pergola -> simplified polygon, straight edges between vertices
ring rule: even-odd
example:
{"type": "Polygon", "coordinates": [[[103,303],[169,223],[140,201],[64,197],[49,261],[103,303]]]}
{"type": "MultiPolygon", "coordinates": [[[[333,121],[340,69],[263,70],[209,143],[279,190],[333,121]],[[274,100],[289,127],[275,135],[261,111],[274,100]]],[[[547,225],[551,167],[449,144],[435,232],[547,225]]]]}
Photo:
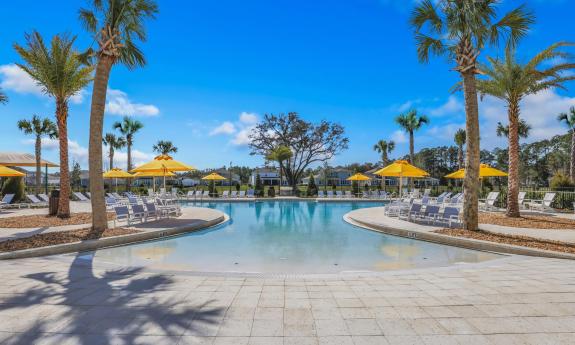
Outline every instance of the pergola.
{"type": "MultiPolygon", "coordinates": [[[[0,152],[0,165],[11,167],[36,167],[36,160],[35,155],[27,153],[9,152],[0,152]]],[[[59,167],[59,165],[45,160],[41,160],[41,164],[45,169],[45,188],[47,194],[48,192],[48,167],[59,167]]]]}

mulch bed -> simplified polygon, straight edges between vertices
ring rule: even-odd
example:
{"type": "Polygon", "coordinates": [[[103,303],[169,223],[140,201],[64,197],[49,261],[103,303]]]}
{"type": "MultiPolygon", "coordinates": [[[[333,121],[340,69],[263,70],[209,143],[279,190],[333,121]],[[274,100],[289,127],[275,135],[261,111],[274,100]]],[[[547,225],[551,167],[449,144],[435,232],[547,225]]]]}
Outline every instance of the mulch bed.
{"type": "Polygon", "coordinates": [[[507,235],[497,234],[481,230],[477,231],[471,231],[460,229],[442,229],[433,232],[456,237],[462,237],[498,243],[520,246],[539,249],[566,253],[575,254],[575,245],[562,243],[560,242],[542,240],[526,236],[507,235]]]}
{"type": "Polygon", "coordinates": [[[558,217],[541,215],[523,215],[519,218],[511,218],[504,215],[506,214],[496,213],[479,213],[479,223],[485,224],[489,224],[512,227],[546,229],[568,229],[572,230],[575,229],[575,220],[567,219],[558,217]]]}
{"type": "MultiPolygon", "coordinates": [[[[24,228],[47,227],[88,224],[92,222],[92,214],[87,212],[85,213],[74,213],[68,218],[62,219],[55,216],[41,215],[31,215],[11,217],[4,218],[0,218],[0,228],[24,228]]],[[[108,220],[114,220],[114,213],[108,213],[108,220]]]]}
{"type": "Polygon", "coordinates": [[[78,242],[88,240],[131,234],[141,232],[137,230],[120,228],[113,229],[108,229],[103,232],[93,232],[89,229],[76,230],[56,232],[34,235],[30,237],[0,242],[0,252],[6,252],[47,246],[68,243],[78,242]]]}

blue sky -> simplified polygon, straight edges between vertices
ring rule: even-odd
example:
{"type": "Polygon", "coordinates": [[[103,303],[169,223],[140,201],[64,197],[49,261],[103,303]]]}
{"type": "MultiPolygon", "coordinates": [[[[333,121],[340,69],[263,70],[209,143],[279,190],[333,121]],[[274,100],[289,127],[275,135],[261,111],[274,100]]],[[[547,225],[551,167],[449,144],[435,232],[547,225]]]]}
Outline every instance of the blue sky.
{"type": "MultiPolygon", "coordinates": [[[[216,168],[230,163],[255,166],[263,164],[261,157],[250,156],[246,143],[246,133],[263,114],[295,111],[310,122],[325,119],[342,123],[350,139],[350,149],[335,158],[332,165],[379,160],[371,146],[379,139],[396,140],[397,148],[392,157],[409,152],[406,139],[392,119],[412,106],[431,117],[431,124],[417,133],[416,148],[451,144],[453,134],[465,121],[461,95],[448,93],[458,78],[444,59],[439,58],[426,65],[417,62],[412,32],[407,23],[412,2],[405,0],[365,0],[343,1],[265,0],[175,1],[159,0],[160,12],[156,20],[148,23],[149,40],[141,45],[148,61],[147,67],[131,71],[119,66],[112,71],[105,129],[110,132],[112,124],[124,114],[133,115],[146,125],[136,138],[135,158],[138,163],[153,157],[152,144],[161,139],[173,141],[180,151],[175,157],[200,168],[216,168]]],[[[33,6],[25,2],[9,2],[3,5],[0,41],[0,85],[10,97],[10,104],[0,107],[3,125],[0,129],[0,151],[33,151],[30,139],[16,129],[17,120],[36,114],[53,117],[54,105],[52,100],[39,94],[38,89],[12,64],[20,60],[11,46],[15,42],[23,43],[25,33],[35,29],[47,37],[60,32],[78,34],[77,47],[83,49],[92,42],[77,22],[77,11],[82,1],[64,1],[55,6],[52,2],[35,1],[33,6]]],[[[518,50],[520,56],[527,58],[556,41],[573,39],[572,15],[575,3],[567,0],[532,0],[525,3],[537,14],[537,22],[518,50]]],[[[523,116],[534,128],[532,141],[566,131],[555,120],[556,114],[575,104],[572,82],[568,92],[545,92],[525,100],[523,116]]],[[[71,156],[87,168],[87,156],[90,88],[70,105],[69,134],[71,156]]],[[[493,132],[497,121],[506,121],[505,109],[501,103],[487,98],[481,105],[482,147],[489,148],[504,144],[493,132]]],[[[46,142],[44,154],[47,159],[58,161],[54,142],[46,142]]],[[[117,164],[124,166],[125,152],[117,154],[117,164]]],[[[505,0],[503,9],[523,2],[505,0]]]]}

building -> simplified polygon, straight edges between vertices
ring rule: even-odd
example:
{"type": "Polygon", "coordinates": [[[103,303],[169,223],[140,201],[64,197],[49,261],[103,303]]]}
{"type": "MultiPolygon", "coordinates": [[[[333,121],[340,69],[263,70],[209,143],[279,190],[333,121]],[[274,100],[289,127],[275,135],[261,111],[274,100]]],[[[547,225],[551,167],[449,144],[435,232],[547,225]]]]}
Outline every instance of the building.
{"type": "MultiPolygon", "coordinates": [[[[250,177],[249,183],[254,187],[256,183],[256,178],[259,173],[263,186],[278,186],[280,179],[279,169],[266,167],[261,168],[255,168],[250,177]]],[[[287,181],[283,175],[282,177],[282,186],[287,186],[289,185],[287,181]]]]}
{"type": "MultiPolygon", "coordinates": [[[[327,169],[327,186],[350,186],[352,182],[346,179],[353,175],[353,174],[350,170],[342,168],[335,168],[331,169],[327,169]]],[[[325,186],[326,175],[323,169],[319,173],[314,175],[314,179],[317,186],[325,186]]],[[[302,178],[302,182],[305,186],[309,183],[309,176],[302,178]]]]}

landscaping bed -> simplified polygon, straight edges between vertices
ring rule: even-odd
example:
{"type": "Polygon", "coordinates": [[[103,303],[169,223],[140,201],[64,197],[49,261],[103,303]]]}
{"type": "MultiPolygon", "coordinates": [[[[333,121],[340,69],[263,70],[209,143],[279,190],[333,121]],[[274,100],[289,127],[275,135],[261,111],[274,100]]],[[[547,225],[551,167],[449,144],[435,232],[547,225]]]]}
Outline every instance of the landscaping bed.
{"type": "MultiPolygon", "coordinates": [[[[62,219],[55,216],[41,215],[31,215],[0,218],[0,228],[25,228],[48,227],[71,225],[91,224],[92,220],[92,214],[87,212],[83,213],[74,213],[68,218],[62,219]]],[[[114,220],[114,213],[108,213],[108,220],[114,220]]]]}
{"type": "Polygon", "coordinates": [[[575,245],[571,244],[566,244],[559,242],[542,240],[526,236],[508,235],[496,234],[489,232],[480,230],[478,231],[471,231],[460,229],[443,229],[434,231],[435,233],[458,237],[462,237],[492,242],[526,247],[572,254],[575,254],[575,245]]]}
{"type": "Polygon", "coordinates": [[[484,224],[489,224],[512,227],[544,229],[557,229],[555,230],[568,229],[572,230],[575,229],[575,220],[567,219],[554,216],[538,215],[523,215],[519,218],[514,218],[506,217],[504,213],[479,213],[479,223],[484,224]]]}
{"type": "Polygon", "coordinates": [[[139,233],[140,231],[132,229],[118,228],[104,230],[104,233],[93,232],[89,229],[74,230],[68,231],[61,231],[42,234],[38,234],[28,237],[0,242],[0,252],[6,252],[49,246],[53,245],[77,242],[102,238],[139,233]]]}

